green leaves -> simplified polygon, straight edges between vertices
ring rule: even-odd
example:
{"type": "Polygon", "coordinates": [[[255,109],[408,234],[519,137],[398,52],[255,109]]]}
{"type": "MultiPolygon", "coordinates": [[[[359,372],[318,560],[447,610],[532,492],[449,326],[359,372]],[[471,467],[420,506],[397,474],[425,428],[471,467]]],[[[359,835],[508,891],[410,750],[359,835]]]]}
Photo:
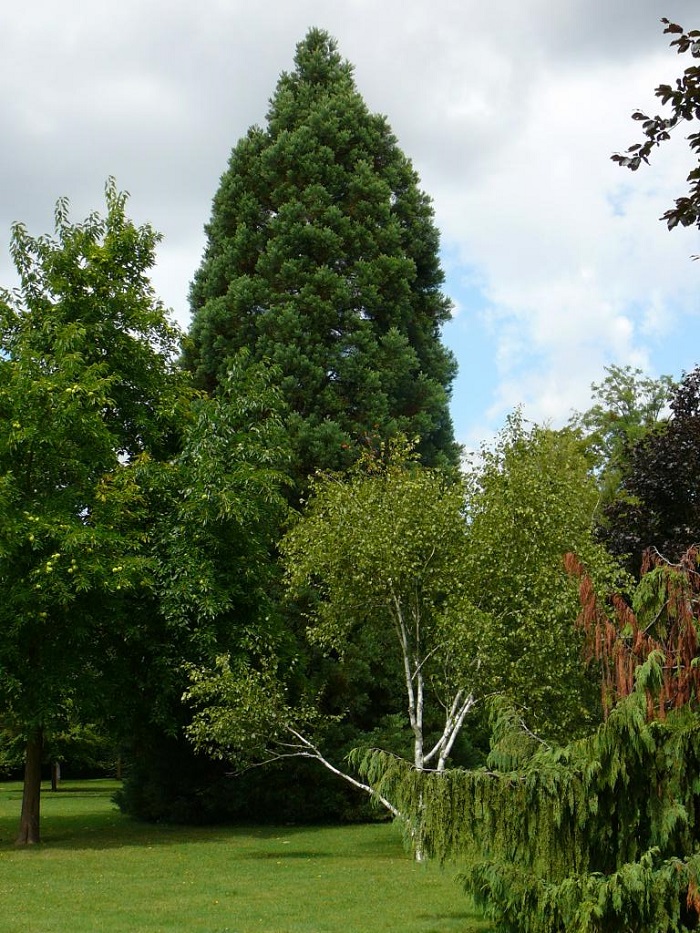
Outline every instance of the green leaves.
{"type": "Polygon", "coordinates": [[[474,704],[478,685],[479,637],[484,634],[486,616],[463,598],[467,527],[464,516],[464,488],[456,478],[418,465],[412,445],[401,439],[366,453],[348,475],[318,475],[303,514],[280,543],[291,596],[307,607],[308,640],[339,656],[355,653],[404,686],[404,711],[413,736],[413,756],[416,767],[443,768],[467,714],[474,704]]]}
{"type": "Polygon", "coordinates": [[[215,198],[205,257],[191,288],[193,323],[185,357],[199,384],[211,390],[225,374],[228,356],[247,347],[256,362],[267,361],[279,368],[279,385],[291,413],[288,426],[292,449],[292,472],[299,495],[307,489],[307,478],[318,469],[344,469],[357,457],[365,436],[418,435],[422,458],[427,464],[456,463],[458,457],[446,404],[456,365],[440,342],[438,328],[449,317],[450,303],[440,291],[443,279],[430,201],[417,187],[417,177],[382,117],[369,113],[353,82],[351,66],[340,58],[334,41],[323,31],[311,30],[298,48],[293,72],[281,76],[263,129],[253,128],[235,147],[215,198]]]}
{"type": "Polygon", "coordinates": [[[670,403],[671,417],[655,431],[646,432],[629,451],[627,469],[622,479],[620,494],[606,509],[603,535],[612,552],[629,557],[630,570],[638,575],[643,551],[651,545],[671,561],[679,560],[688,547],[700,540],[700,389],[700,367],[684,375],[677,387],[670,403]]]}
{"type": "Polygon", "coordinates": [[[604,590],[619,572],[615,563],[593,537],[593,520],[599,496],[582,446],[574,431],[557,432],[536,426],[527,430],[518,412],[511,417],[492,450],[484,450],[480,465],[473,471],[467,508],[469,526],[464,576],[465,598],[493,620],[483,663],[483,676],[490,676],[491,689],[503,691],[525,707],[527,720],[542,734],[564,736],[595,721],[598,711],[597,688],[581,667],[582,638],[572,630],[579,611],[577,585],[564,570],[564,555],[573,551],[589,569],[597,584],[604,590]]]}
{"type": "Polygon", "coordinates": [[[148,547],[145,494],[141,481],[145,462],[174,454],[182,416],[192,397],[187,378],[174,367],[177,336],[147,281],[158,237],[149,226],[136,228],[125,216],[126,198],[110,180],[106,187],[106,216],[92,215],[79,225],[69,221],[67,200],[57,203],[55,236],[31,237],[21,223],[14,226],[11,249],[20,278],[20,289],[0,302],[0,575],[4,596],[0,611],[0,698],[16,722],[37,729],[61,725],[66,707],[80,714],[98,709],[106,700],[103,677],[114,658],[113,648],[129,599],[139,606],[153,589],[154,561],[148,547]]]}
{"type": "Polygon", "coordinates": [[[602,382],[591,387],[596,403],[584,413],[576,415],[572,420],[572,426],[582,428],[586,443],[592,454],[604,504],[608,504],[619,492],[620,482],[630,466],[631,450],[641,439],[660,425],[664,415],[664,411],[678,386],[670,376],[653,379],[644,375],[640,369],[614,366],[606,367],[606,377],[602,382]]]}
{"type": "Polygon", "coordinates": [[[463,492],[460,484],[437,473],[401,459],[404,454],[387,448],[389,461],[386,465],[368,455],[345,482],[339,475],[315,479],[304,516],[283,540],[282,549],[292,592],[299,593],[310,585],[318,585],[325,599],[314,614],[313,637],[327,646],[341,651],[349,630],[369,619],[389,627],[395,601],[400,601],[408,612],[422,612],[425,626],[433,625],[444,605],[458,592],[465,541],[466,527],[463,518],[463,492]]]}
{"type": "Polygon", "coordinates": [[[283,408],[278,391],[270,385],[271,376],[263,367],[251,364],[247,353],[230,360],[228,373],[214,398],[201,398],[194,404],[191,421],[183,427],[182,450],[165,474],[154,477],[162,485],[154,490],[159,506],[157,523],[161,609],[171,621],[180,619],[192,628],[208,619],[218,630],[225,628],[225,620],[237,614],[248,619],[253,628],[264,617],[271,598],[267,590],[274,577],[272,553],[288,508],[283,494],[288,481],[289,448],[282,416],[283,408]]]}

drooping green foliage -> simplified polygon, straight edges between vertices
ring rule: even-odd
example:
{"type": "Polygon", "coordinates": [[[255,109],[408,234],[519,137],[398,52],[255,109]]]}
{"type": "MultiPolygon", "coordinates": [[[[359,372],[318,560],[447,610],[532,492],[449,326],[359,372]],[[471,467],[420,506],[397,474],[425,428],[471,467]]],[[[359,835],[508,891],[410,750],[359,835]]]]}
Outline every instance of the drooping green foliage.
{"type": "MultiPolygon", "coordinates": [[[[548,746],[527,729],[510,703],[494,704],[493,745],[486,768],[474,771],[451,770],[442,774],[420,773],[400,760],[376,751],[355,754],[360,771],[377,792],[391,797],[397,807],[420,822],[422,846],[429,854],[461,864],[465,886],[485,905],[498,930],[513,933],[605,933],[622,930],[644,933],[679,933],[697,928],[700,915],[700,826],[700,734],[696,690],[686,690],[696,656],[686,657],[683,627],[666,626],[641,586],[635,601],[640,620],[636,635],[629,629],[629,618],[617,613],[617,639],[637,643],[654,624],[666,630],[666,643],[640,653],[631,691],[620,683],[622,698],[596,732],[562,747],[548,746]]],[[[652,587],[672,616],[679,599],[678,576],[684,576],[686,609],[698,625],[698,564],[696,551],[683,566],[661,574],[650,568],[652,587]]],[[[621,657],[612,643],[606,650],[611,657],[621,657]]]]}
{"type": "Polygon", "coordinates": [[[355,443],[367,434],[419,436],[421,456],[426,464],[455,463],[457,456],[447,404],[456,363],[439,339],[440,326],[449,318],[450,304],[440,290],[444,278],[438,259],[438,236],[429,199],[419,188],[415,171],[398,146],[384,117],[370,114],[354,83],[351,65],[340,57],[335,42],[325,32],[313,28],[297,48],[294,71],[281,75],[263,128],[253,126],[234,148],[214,201],[204,258],[191,289],[193,322],[184,358],[202,387],[213,389],[225,371],[229,355],[246,346],[256,360],[269,360],[280,368],[280,386],[291,413],[288,424],[294,454],[293,474],[302,489],[313,470],[344,468],[356,457],[355,443]]]}
{"type": "Polygon", "coordinates": [[[20,291],[0,299],[0,578],[4,595],[0,609],[0,692],[4,713],[27,740],[27,780],[20,841],[38,841],[38,773],[44,729],[60,730],[67,720],[75,721],[75,710],[99,703],[98,680],[105,663],[103,632],[110,602],[140,589],[151,565],[142,528],[132,523],[141,496],[135,474],[143,458],[167,456],[188,398],[187,381],[175,368],[177,337],[147,279],[158,237],[149,226],[137,228],[125,217],[125,198],[110,181],[106,187],[107,216],[91,215],[82,225],[69,222],[67,201],[57,202],[55,237],[32,238],[20,223],[13,228],[11,250],[20,278],[20,291]]]}
{"type": "Polygon", "coordinates": [[[596,685],[582,668],[580,657],[583,639],[571,630],[578,611],[578,586],[565,569],[564,556],[573,550],[599,584],[606,586],[620,574],[617,566],[593,535],[598,492],[583,445],[574,431],[554,431],[536,426],[527,429],[518,413],[512,416],[492,449],[483,450],[482,461],[473,472],[467,512],[469,531],[462,591],[468,600],[492,620],[481,670],[494,691],[507,693],[524,710],[530,725],[542,734],[560,739],[593,725],[600,718],[596,685]]]}
{"type": "Polygon", "coordinates": [[[594,933],[622,930],[650,933],[696,929],[700,860],[696,852],[696,812],[700,763],[700,732],[696,718],[685,713],[675,713],[664,722],[647,723],[645,690],[639,690],[622,703],[594,736],[561,749],[544,748],[519,731],[502,733],[502,741],[509,750],[493,749],[490,771],[423,774],[408,771],[404,763],[375,754],[372,768],[382,773],[375,786],[408,812],[423,813],[422,838],[427,853],[464,863],[464,886],[480,900],[500,931],[516,933],[594,933]],[[515,758],[511,747],[514,741],[521,747],[515,758]]]}

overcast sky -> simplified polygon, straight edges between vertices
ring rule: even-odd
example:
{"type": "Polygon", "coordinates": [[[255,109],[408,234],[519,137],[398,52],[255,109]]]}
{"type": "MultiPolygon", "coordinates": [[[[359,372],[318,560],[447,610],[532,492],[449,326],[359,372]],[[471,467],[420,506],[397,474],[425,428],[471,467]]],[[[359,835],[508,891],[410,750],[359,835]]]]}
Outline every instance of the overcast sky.
{"type": "Polygon", "coordinates": [[[200,261],[212,199],[232,146],[252,123],[262,123],[280,71],[291,68],[295,47],[311,25],[329,30],[354,66],[357,85],[371,109],[385,114],[434,201],[454,318],[443,334],[461,364],[452,406],[458,439],[472,447],[496,430],[512,407],[522,403],[527,418],[559,425],[590,401],[589,383],[603,379],[606,364],[635,365],[649,373],[678,375],[700,363],[700,263],[689,260],[700,248],[696,229],[668,232],[658,218],[683,193],[692,160],[682,132],[654,157],[654,165],[633,174],[610,162],[610,155],[636,141],[638,127],[629,116],[638,107],[656,110],[655,85],[673,80],[687,63],[670,49],[659,20],[664,15],[688,28],[700,27],[698,0],[271,0],[258,3],[241,0],[91,0],[7,0],[0,8],[0,284],[15,284],[7,248],[11,222],[22,219],[33,234],[51,231],[54,201],[68,195],[76,221],[103,205],[103,186],[108,175],[132,194],[128,212],[138,222],[148,221],[165,235],[153,279],[157,292],[186,327],[188,283],[200,261]]]}

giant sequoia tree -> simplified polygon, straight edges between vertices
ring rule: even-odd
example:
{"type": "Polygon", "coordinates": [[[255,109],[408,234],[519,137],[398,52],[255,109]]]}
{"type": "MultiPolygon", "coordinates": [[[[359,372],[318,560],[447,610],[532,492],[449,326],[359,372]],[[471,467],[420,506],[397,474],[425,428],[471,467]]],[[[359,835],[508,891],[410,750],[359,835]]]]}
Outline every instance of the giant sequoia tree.
{"type": "Polygon", "coordinates": [[[289,426],[295,457],[294,472],[300,483],[316,468],[344,468],[353,457],[354,443],[368,433],[418,435],[422,459],[429,465],[455,461],[457,454],[447,405],[456,362],[440,341],[440,326],[449,318],[450,302],[441,291],[443,276],[438,257],[438,235],[429,198],[419,189],[417,177],[383,117],[369,112],[354,83],[352,66],[340,57],[334,41],[324,32],[313,28],[297,48],[294,71],[282,73],[263,128],[254,125],[234,148],[214,201],[204,259],[191,288],[193,322],[185,358],[202,386],[211,390],[219,381],[232,352],[247,346],[257,361],[269,360],[280,368],[282,391],[291,411],[289,426]]]}

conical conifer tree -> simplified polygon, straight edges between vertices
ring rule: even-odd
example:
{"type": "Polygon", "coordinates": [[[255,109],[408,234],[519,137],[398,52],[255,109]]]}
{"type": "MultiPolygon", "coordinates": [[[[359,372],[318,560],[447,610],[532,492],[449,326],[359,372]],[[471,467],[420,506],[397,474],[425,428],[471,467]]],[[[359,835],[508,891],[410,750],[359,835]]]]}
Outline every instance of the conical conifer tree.
{"type": "Polygon", "coordinates": [[[341,58],[334,39],[314,28],[297,47],[294,71],[281,75],[263,128],[254,125],[234,148],[214,200],[204,257],[190,290],[193,321],[184,359],[204,388],[214,389],[225,370],[230,354],[247,346],[256,360],[266,360],[278,367],[283,393],[289,406],[295,477],[302,485],[313,470],[342,468],[353,458],[356,442],[369,435],[388,436],[397,432],[420,438],[419,449],[425,464],[455,464],[458,454],[447,404],[457,364],[440,339],[440,326],[449,318],[451,303],[440,290],[444,279],[438,256],[439,238],[429,197],[418,188],[418,178],[383,116],[371,114],[355,86],[352,66],[341,58]]]}

